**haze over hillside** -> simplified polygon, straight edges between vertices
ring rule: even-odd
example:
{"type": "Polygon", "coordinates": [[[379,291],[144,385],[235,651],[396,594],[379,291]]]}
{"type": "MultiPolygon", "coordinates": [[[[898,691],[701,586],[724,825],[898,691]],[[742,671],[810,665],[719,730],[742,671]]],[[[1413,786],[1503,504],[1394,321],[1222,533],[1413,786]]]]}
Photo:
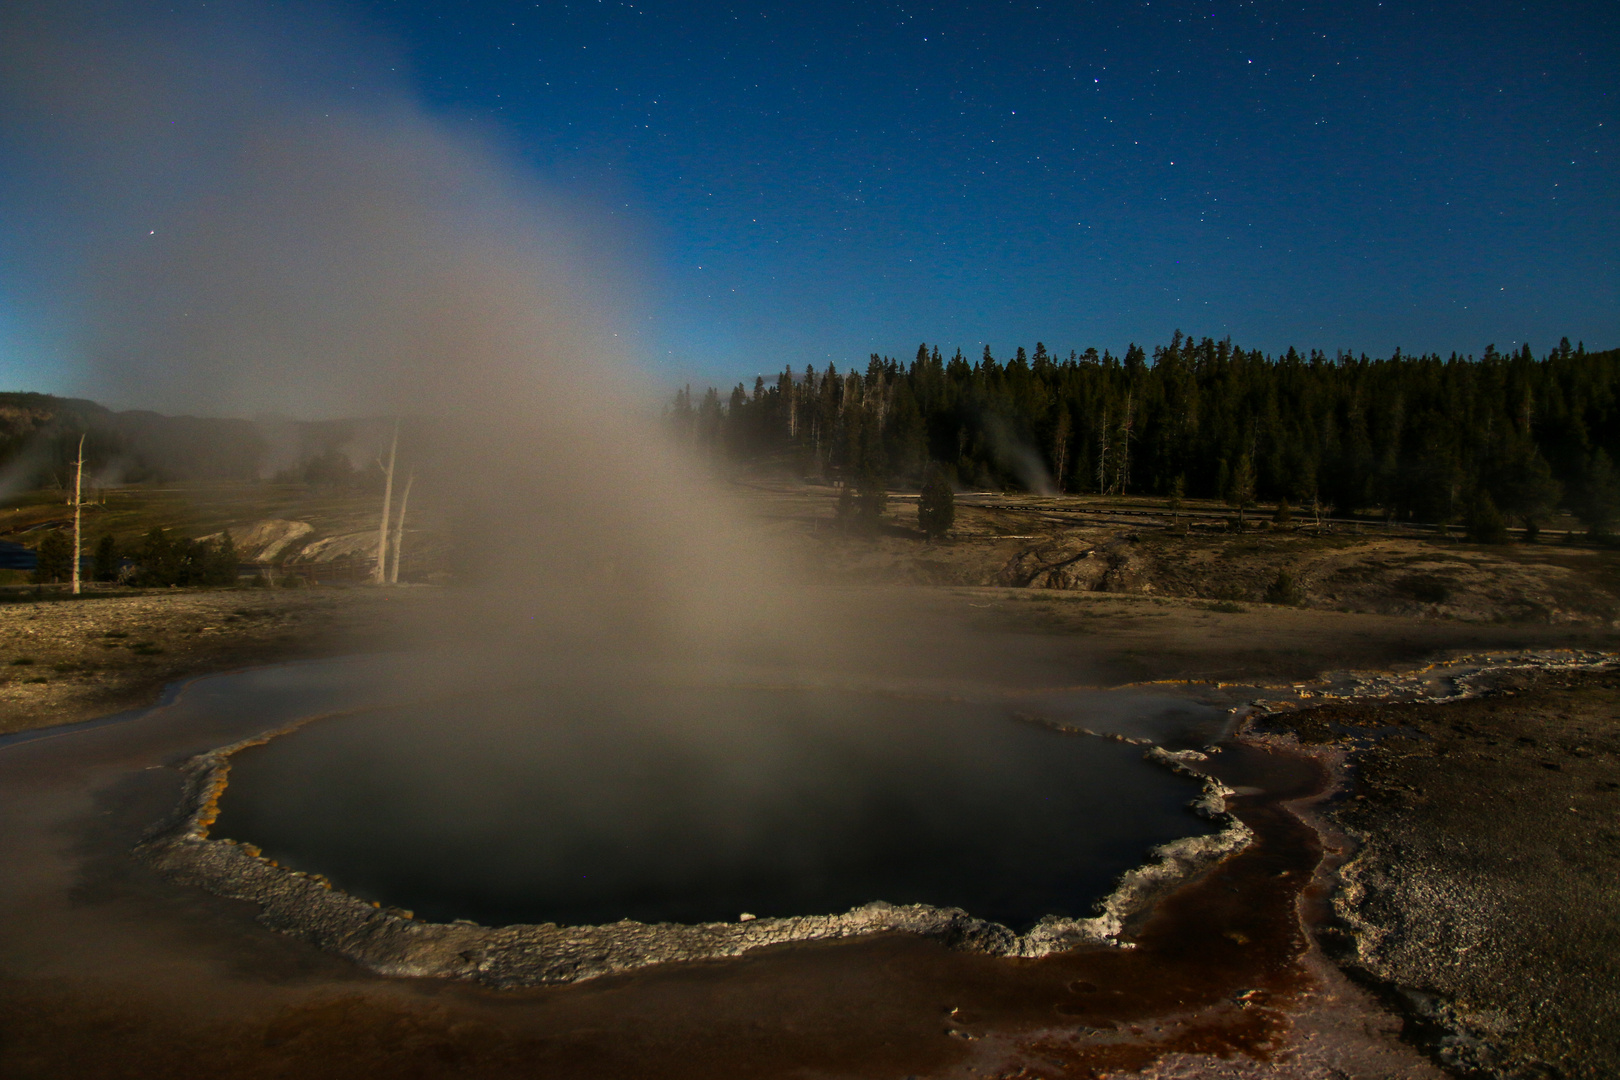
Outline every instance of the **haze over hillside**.
{"type": "Polygon", "coordinates": [[[168,415],[146,410],[114,411],[93,401],[27,392],[0,393],[0,499],[31,488],[59,486],[69,482],[81,434],[85,437],[87,481],[96,486],[193,481],[250,481],[276,478],[319,481],[341,477],[344,468],[364,472],[387,435],[390,421],[361,419],[306,421],[264,416],[255,420],[168,415]]]}

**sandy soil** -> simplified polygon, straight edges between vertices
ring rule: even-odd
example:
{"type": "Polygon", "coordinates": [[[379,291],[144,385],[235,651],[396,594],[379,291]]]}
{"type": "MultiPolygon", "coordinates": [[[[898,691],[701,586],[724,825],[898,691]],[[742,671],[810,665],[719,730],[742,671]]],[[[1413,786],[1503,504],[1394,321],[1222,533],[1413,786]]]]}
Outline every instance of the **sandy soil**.
{"type": "MultiPolygon", "coordinates": [[[[134,590],[105,587],[79,598],[22,588],[0,598],[0,734],[79,721],[154,702],[163,686],[182,678],[258,663],[376,647],[402,606],[425,603],[435,590],[420,588],[315,587],[298,589],[134,590]]],[[[910,596],[925,592],[946,618],[966,618],[992,634],[1072,641],[1083,649],[1087,674],[1107,684],[1154,680],[1262,681],[1307,679],[1326,669],[1389,667],[1456,650],[1559,646],[1620,647],[1620,630],[1584,623],[1471,623],[1261,604],[1226,606],[1141,594],[1003,587],[904,590],[910,596]]]]}
{"type": "Polygon", "coordinates": [[[256,589],[139,591],[109,587],[74,598],[59,591],[14,590],[0,600],[0,734],[91,719],[124,709],[154,703],[165,684],[207,672],[346,649],[361,650],[374,643],[387,615],[418,598],[417,589],[379,590],[356,588],[256,589]]]}
{"type": "Polygon", "coordinates": [[[945,590],[943,594],[968,607],[981,627],[1034,638],[1056,638],[1082,644],[1105,680],[1112,683],[1181,680],[1253,683],[1308,680],[1326,671],[1399,667],[1458,652],[1555,647],[1620,648],[1620,632],[1605,624],[1483,623],[1358,613],[1270,604],[1220,605],[1179,598],[1046,589],[978,588],[945,590]]]}
{"type": "Polygon", "coordinates": [[[1339,961],[1405,1013],[1409,1038],[1461,1075],[1612,1078],[1620,1071],[1620,866],[1620,679],[1614,672],[1577,674],[1528,671],[1496,679],[1496,686],[1481,698],[1446,704],[1338,704],[1266,717],[1256,730],[1349,754],[1351,787],[1326,817],[1358,842],[1356,856],[1338,872],[1341,880],[1324,941],[1339,961]]]}
{"type": "Polygon", "coordinates": [[[780,534],[801,544],[807,569],[830,579],[866,584],[992,586],[1198,599],[1240,606],[1266,601],[1282,572],[1293,580],[1289,606],[1470,623],[1606,625],[1620,618],[1620,551],[1582,541],[1568,533],[1545,533],[1539,543],[1485,546],[1420,530],[1361,523],[1278,525],[1250,517],[1244,529],[1205,506],[1193,527],[1166,512],[1161,500],[1104,500],[1093,497],[965,496],[958,499],[957,524],[944,540],[926,544],[915,526],[915,497],[893,496],[881,529],[869,534],[843,528],[836,522],[834,489],[758,481],[743,488],[742,504],[780,534]]]}

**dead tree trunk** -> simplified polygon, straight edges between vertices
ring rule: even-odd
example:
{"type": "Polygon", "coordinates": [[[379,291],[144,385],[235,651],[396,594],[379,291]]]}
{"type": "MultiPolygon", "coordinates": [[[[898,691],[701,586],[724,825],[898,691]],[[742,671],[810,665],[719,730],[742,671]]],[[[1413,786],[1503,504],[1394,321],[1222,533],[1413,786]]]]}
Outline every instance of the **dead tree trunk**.
{"type": "Polygon", "coordinates": [[[75,595],[81,594],[81,564],[82,476],[84,460],[84,447],[85,435],[81,434],[77,455],[74,501],[74,518],[72,564],[71,569],[71,592],[75,595]]]}
{"type": "Polygon", "coordinates": [[[379,543],[376,563],[372,578],[374,584],[381,585],[387,582],[387,559],[391,510],[392,487],[398,439],[399,423],[396,419],[387,463],[384,469],[385,477],[385,491],[379,530],[379,543]]]}
{"type": "Polygon", "coordinates": [[[1059,418],[1054,436],[1053,459],[1055,470],[1055,485],[1057,493],[1062,494],[1065,489],[1064,481],[1071,431],[1068,409],[1060,407],[1059,418]]]}
{"type": "Polygon", "coordinates": [[[1098,433],[1097,485],[1099,494],[1104,495],[1108,494],[1107,477],[1107,468],[1109,448],[1108,412],[1104,409],[1098,433]]]}
{"type": "Polygon", "coordinates": [[[1118,468],[1118,476],[1116,485],[1117,493],[1122,496],[1126,494],[1129,478],[1129,448],[1132,435],[1133,413],[1133,393],[1128,393],[1123,419],[1120,428],[1120,444],[1117,456],[1118,468]]]}
{"type": "Polygon", "coordinates": [[[393,586],[398,583],[402,550],[403,533],[411,490],[414,483],[414,470],[408,474],[407,483],[402,494],[399,514],[394,534],[388,583],[393,586]]]}

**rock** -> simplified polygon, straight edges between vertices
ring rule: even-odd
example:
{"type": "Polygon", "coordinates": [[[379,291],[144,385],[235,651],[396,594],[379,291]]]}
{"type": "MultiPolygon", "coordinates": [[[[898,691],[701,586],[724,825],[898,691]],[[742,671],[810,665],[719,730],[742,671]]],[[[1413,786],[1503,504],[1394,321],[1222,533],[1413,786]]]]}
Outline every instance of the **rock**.
{"type": "Polygon", "coordinates": [[[296,559],[297,563],[327,563],[350,559],[372,560],[376,558],[378,543],[378,530],[374,528],[363,531],[344,534],[323,538],[305,546],[296,559]]]}
{"type": "Polygon", "coordinates": [[[246,525],[232,527],[228,530],[233,543],[244,560],[256,562],[274,562],[281,556],[295,554],[303,546],[301,540],[314,532],[313,526],[303,521],[270,518],[259,520],[246,525]]]}

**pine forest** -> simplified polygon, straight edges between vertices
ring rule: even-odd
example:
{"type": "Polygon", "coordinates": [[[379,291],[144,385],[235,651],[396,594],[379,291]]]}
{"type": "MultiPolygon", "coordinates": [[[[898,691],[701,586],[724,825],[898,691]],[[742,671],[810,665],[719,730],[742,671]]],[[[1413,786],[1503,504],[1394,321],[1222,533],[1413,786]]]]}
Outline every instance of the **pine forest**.
{"type": "Polygon", "coordinates": [[[712,388],[699,399],[689,387],[678,392],[667,417],[680,437],[718,456],[842,484],[917,488],[934,469],[960,489],[1081,493],[1179,495],[1243,504],[1263,499],[1437,524],[1461,520],[1482,501],[1531,529],[1561,507],[1606,533],[1620,493],[1612,467],[1620,446],[1620,350],[1590,352],[1565,340],[1539,360],[1528,345],[1506,355],[1489,346],[1481,357],[1394,354],[1386,358],[1290,350],[1278,357],[1179,332],[1151,353],[1133,344],[1122,358],[1090,349],[1059,360],[1040,343],[1001,362],[986,348],[976,361],[921,344],[909,365],[873,353],[864,372],[807,368],[736,386],[726,398],[712,388]]]}

